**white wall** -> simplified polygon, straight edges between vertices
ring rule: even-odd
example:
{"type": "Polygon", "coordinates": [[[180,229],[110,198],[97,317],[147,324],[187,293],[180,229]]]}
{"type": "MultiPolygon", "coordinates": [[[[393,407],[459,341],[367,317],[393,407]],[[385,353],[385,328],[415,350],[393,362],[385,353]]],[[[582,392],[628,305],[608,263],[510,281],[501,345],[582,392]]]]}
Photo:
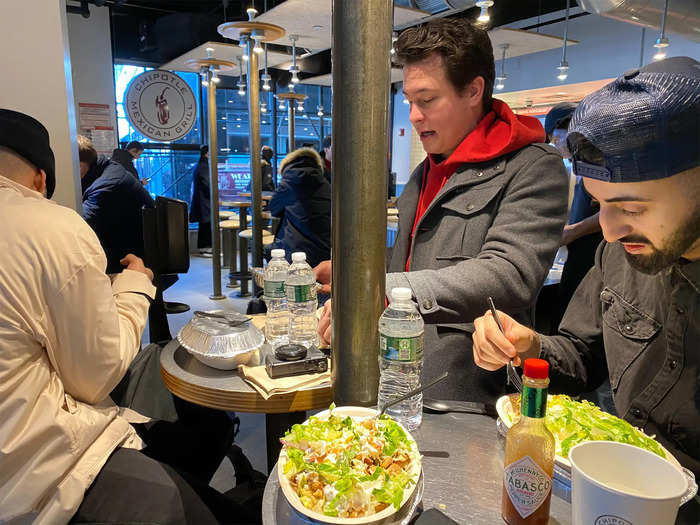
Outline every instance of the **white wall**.
{"type": "Polygon", "coordinates": [[[91,16],[87,19],[78,14],[68,14],[67,17],[75,108],[76,108],[76,127],[80,131],[79,116],[79,103],[101,104],[109,106],[109,120],[114,131],[114,140],[108,149],[110,153],[116,146],[116,126],[114,80],[114,74],[112,62],[111,35],[109,8],[90,5],[91,16]]]}
{"type": "MultiPolygon", "coordinates": [[[[568,38],[579,41],[576,45],[567,47],[567,58],[570,68],[567,80],[561,83],[556,77],[558,73],[556,69],[561,59],[561,48],[522,56],[506,60],[505,71],[507,78],[503,92],[516,91],[616,77],[628,70],[639,67],[642,31],[641,27],[600,16],[589,14],[569,21],[568,38]]],[[[671,43],[667,50],[667,56],[689,56],[700,61],[700,44],[688,40],[673,34],[668,34],[671,43]]],[[[644,63],[649,63],[654,53],[653,44],[658,36],[658,32],[652,29],[645,30],[644,63]]],[[[541,27],[540,33],[563,37],[564,23],[560,22],[541,27]]],[[[509,27],[525,27],[536,19],[522,21],[509,27]]],[[[549,15],[554,18],[563,17],[563,11],[549,15]]],[[[500,71],[500,59],[496,63],[497,71],[500,71]]]]}
{"type": "Polygon", "coordinates": [[[65,0],[33,0],[11,1],[0,1],[0,70],[2,74],[0,85],[0,107],[21,111],[39,120],[49,131],[51,144],[56,160],[56,190],[52,200],[77,210],[82,210],[80,189],[77,150],[74,146],[76,137],[75,114],[66,21],[65,0]]]}

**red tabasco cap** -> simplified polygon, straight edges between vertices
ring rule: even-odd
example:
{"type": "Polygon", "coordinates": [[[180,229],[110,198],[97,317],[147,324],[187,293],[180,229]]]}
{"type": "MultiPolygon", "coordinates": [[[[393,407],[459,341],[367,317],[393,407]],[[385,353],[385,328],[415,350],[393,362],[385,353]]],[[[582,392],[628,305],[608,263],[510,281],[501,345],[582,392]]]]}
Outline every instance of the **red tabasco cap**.
{"type": "Polygon", "coordinates": [[[549,365],[547,361],[540,359],[531,358],[525,360],[524,365],[524,376],[534,379],[547,379],[548,377],[549,365]]]}

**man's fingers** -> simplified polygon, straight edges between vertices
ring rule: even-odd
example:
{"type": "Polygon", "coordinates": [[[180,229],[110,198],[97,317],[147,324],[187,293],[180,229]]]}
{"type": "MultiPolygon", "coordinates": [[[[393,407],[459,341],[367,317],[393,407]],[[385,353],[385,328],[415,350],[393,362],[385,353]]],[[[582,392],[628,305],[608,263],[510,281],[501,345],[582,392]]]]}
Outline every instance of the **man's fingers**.
{"type": "Polygon", "coordinates": [[[329,294],[331,293],[331,285],[329,284],[324,284],[320,286],[318,290],[320,293],[329,294]]]}

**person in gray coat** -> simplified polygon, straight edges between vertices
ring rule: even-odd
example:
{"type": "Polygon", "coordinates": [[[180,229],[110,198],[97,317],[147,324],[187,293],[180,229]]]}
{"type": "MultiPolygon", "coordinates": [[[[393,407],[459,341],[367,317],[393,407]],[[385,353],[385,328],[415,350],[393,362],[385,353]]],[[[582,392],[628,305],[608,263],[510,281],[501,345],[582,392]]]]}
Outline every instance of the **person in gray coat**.
{"type": "MultiPolygon", "coordinates": [[[[491,98],[495,73],[491,44],[485,31],[461,20],[433,20],[420,27],[407,29],[400,35],[395,47],[398,60],[404,64],[403,92],[410,104],[410,119],[428,156],[414,171],[397,202],[399,221],[396,241],[387,264],[386,289],[409,286],[425,323],[423,377],[431,379],[447,369],[451,376],[431,389],[431,397],[493,403],[506,389],[505,371],[490,373],[474,365],[472,346],[473,320],[484,312],[490,295],[498,306],[525,324],[532,324],[534,304],[558,248],[567,212],[568,179],[559,151],[544,143],[546,133],[535,118],[514,115],[505,103],[491,98]]],[[[328,305],[318,328],[323,339],[329,339],[330,309],[328,305]]],[[[330,282],[330,262],[325,262],[316,269],[317,281],[330,282]]]]}

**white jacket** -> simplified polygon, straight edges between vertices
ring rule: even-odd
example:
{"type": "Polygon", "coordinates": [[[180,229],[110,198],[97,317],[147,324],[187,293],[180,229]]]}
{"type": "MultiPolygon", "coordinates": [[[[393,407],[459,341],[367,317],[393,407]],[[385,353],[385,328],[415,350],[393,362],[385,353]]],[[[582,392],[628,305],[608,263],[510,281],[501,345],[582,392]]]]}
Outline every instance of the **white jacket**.
{"type": "Polygon", "coordinates": [[[143,273],[126,270],[111,281],[105,273],[106,259],[97,237],[79,215],[0,175],[0,523],[68,523],[80,504],[85,492],[114,449],[134,438],[134,431],[108,397],[137,353],[149,306],[149,295],[152,299],[156,290],[143,273]]]}

